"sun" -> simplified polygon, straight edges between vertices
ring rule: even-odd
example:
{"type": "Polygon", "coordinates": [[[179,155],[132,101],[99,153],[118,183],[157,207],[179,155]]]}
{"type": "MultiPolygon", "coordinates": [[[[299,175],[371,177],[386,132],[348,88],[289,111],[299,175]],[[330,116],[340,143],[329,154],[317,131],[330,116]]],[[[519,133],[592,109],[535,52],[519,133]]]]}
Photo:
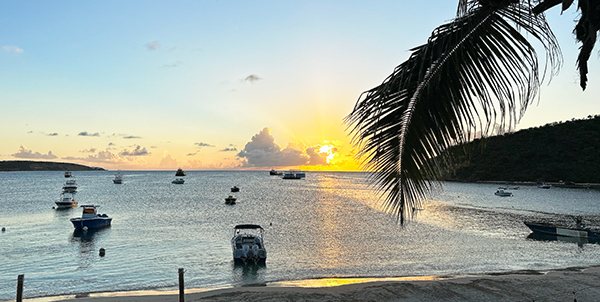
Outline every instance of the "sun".
{"type": "Polygon", "coordinates": [[[335,146],[331,145],[322,145],[319,150],[319,153],[323,153],[327,154],[327,163],[331,163],[331,162],[335,156],[335,146]]]}

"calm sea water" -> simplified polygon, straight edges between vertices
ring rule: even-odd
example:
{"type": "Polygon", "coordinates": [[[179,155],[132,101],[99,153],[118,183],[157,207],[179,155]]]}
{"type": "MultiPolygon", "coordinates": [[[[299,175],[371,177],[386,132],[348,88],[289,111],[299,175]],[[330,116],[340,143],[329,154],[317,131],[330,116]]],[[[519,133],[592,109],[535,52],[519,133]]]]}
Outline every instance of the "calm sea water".
{"type": "Polygon", "coordinates": [[[79,185],[76,200],[81,204],[101,204],[100,212],[113,217],[112,227],[82,235],[74,232],[69,219],[81,215],[81,209],[52,210],[64,182],[63,172],[0,172],[0,227],[7,228],[0,236],[0,299],[15,299],[17,274],[25,274],[25,298],[76,293],[137,290],[172,290],[177,288],[177,269],[185,268],[186,288],[209,288],[326,277],[379,277],[482,273],[530,269],[538,270],[600,264],[600,245],[528,238],[530,232],[522,222],[529,219],[564,220],[570,214],[580,215],[591,224],[600,224],[600,192],[591,190],[519,188],[514,197],[503,198],[492,195],[498,185],[449,183],[420,210],[417,217],[404,227],[398,225],[394,216],[381,211],[376,193],[367,185],[365,173],[309,172],[304,180],[283,180],[266,172],[189,172],[183,185],[171,184],[175,172],[124,172],[125,184],[112,184],[113,171],[72,172],[79,185]],[[268,258],[265,266],[237,266],[233,264],[230,243],[234,226],[241,223],[261,224],[267,231],[265,237],[268,258]],[[238,198],[238,203],[233,206],[224,205],[224,198],[231,194],[238,198]],[[229,193],[233,184],[241,188],[240,193],[229,193]],[[106,248],[106,257],[97,255],[100,248],[106,248]]]}

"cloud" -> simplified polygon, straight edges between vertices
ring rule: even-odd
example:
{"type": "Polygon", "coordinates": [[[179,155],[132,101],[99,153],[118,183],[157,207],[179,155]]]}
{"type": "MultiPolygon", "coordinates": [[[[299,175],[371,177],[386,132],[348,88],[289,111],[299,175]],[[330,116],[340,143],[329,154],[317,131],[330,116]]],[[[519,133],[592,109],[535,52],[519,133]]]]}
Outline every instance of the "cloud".
{"type": "Polygon", "coordinates": [[[253,83],[256,82],[262,80],[262,78],[254,74],[252,74],[248,76],[242,81],[247,82],[253,83]]]}
{"type": "Polygon", "coordinates": [[[144,146],[143,148],[139,145],[138,145],[134,148],[136,149],[131,150],[131,151],[127,149],[123,150],[120,154],[122,156],[143,156],[148,155],[150,154],[144,146]]]}
{"type": "Polygon", "coordinates": [[[327,159],[328,153],[325,153],[319,152],[321,146],[319,144],[318,146],[306,148],[306,152],[309,157],[308,165],[328,165],[327,159]]]}
{"type": "Polygon", "coordinates": [[[138,139],[142,137],[138,136],[133,136],[129,135],[131,136],[125,136],[122,138],[127,139],[138,139]]]}
{"type": "Polygon", "coordinates": [[[119,157],[120,156],[114,154],[109,151],[99,151],[97,155],[89,155],[86,157],[81,158],[75,157],[63,157],[63,159],[68,160],[81,160],[90,162],[111,163],[119,163],[124,161],[119,157]]]}
{"type": "Polygon", "coordinates": [[[6,45],[8,46],[3,46],[4,51],[6,52],[23,53],[24,51],[24,50],[16,46],[10,46],[6,45]]]}
{"type": "Polygon", "coordinates": [[[188,153],[187,156],[193,156],[197,154],[198,153],[188,153]]]}
{"type": "Polygon", "coordinates": [[[218,151],[222,152],[237,151],[237,148],[233,147],[229,148],[230,147],[226,148],[225,148],[221,150],[218,151]]]}
{"type": "Polygon", "coordinates": [[[12,156],[18,158],[39,159],[54,159],[58,157],[55,155],[50,151],[49,150],[47,154],[42,154],[38,152],[34,152],[21,145],[18,152],[11,155],[12,156]]]}
{"type": "Polygon", "coordinates": [[[145,44],[145,46],[147,49],[152,51],[158,49],[156,48],[160,47],[160,42],[156,40],[154,41],[152,41],[145,44]]]}
{"type": "Polygon", "coordinates": [[[54,132],[54,133],[45,134],[48,136],[58,136],[58,133],[54,132]]]}
{"type": "Polygon", "coordinates": [[[178,161],[169,155],[165,155],[167,156],[163,157],[160,163],[160,166],[163,167],[171,167],[171,168],[179,166],[178,161]]]}
{"type": "Polygon", "coordinates": [[[275,143],[274,138],[270,133],[270,128],[265,128],[257,134],[245,145],[244,149],[237,154],[238,157],[243,159],[244,161],[242,165],[246,167],[261,167],[284,166],[306,165],[310,159],[301,151],[289,146],[283,149],[275,143]]]}
{"type": "Polygon", "coordinates": [[[110,146],[114,146],[115,144],[111,142],[107,145],[110,146]]]}
{"type": "Polygon", "coordinates": [[[85,153],[95,153],[97,149],[93,147],[88,148],[90,149],[85,149],[78,152],[85,153]]]}
{"type": "Polygon", "coordinates": [[[199,147],[215,147],[214,145],[208,144],[207,143],[199,142],[200,143],[195,143],[195,145],[197,145],[199,147]]]}
{"type": "Polygon", "coordinates": [[[98,137],[101,135],[97,132],[92,134],[93,133],[88,133],[87,131],[83,131],[78,134],[78,136],[89,136],[98,137]]]}

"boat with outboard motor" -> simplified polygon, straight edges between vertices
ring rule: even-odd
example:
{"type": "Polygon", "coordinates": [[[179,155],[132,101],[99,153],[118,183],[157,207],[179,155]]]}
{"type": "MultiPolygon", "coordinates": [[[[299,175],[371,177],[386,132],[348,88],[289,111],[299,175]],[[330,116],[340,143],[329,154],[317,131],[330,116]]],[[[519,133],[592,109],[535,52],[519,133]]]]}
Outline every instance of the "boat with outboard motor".
{"type": "Polygon", "coordinates": [[[569,237],[584,238],[594,242],[600,241],[600,230],[596,230],[584,227],[584,226],[580,219],[576,219],[576,224],[573,228],[573,226],[558,225],[559,224],[540,222],[531,222],[527,221],[523,223],[533,232],[542,234],[558,236],[569,237]]]}
{"type": "Polygon", "coordinates": [[[58,209],[64,209],[76,207],[78,203],[76,202],[74,198],[74,193],[69,193],[65,192],[60,195],[60,200],[55,202],[57,210],[58,209]]]}
{"type": "Polygon", "coordinates": [[[184,184],[185,180],[182,178],[177,178],[171,182],[174,184],[184,184]]]}
{"type": "Polygon", "coordinates": [[[116,184],[123,184],[123,176],[121,172],[119,170],[115,175],[114,180],[113,178],[113,183],[116,184]]]}
{"type": "Polygon", "coordinates": [[[184,171],[180,168],[176,171],[175,176],[186,176],[186,172],[184,171]]]}
{"type": "Polygon", "coordinates": [[[82,205],[83,212],[81,217],[75,218],[70,219],[75,229],[80,230],[84,230],[109,226],[111,225],[112,218],[109,217],[105,214],[98,214],[96,209],[100,206],[94,205],[82,205]]]}
{"type": "Polygon", "coordinates": [[[78,186],[75,179],[68,179],[63,186],[63,192],[66,193],[73,193],[77,191],[78,186]]]}
{"type": "Polygon", "coordinates": [[[225,199],[225,204],[229,205],[233,205],[236,204],[236,198],[231,195],[230,195],[226,198],[225,199]]]}
{"type": "Polygon", "coordinates": [[[231,241],[234,261],[238,263],[265,263],[267,256],[266,250],[264,244],[264,236],[265,230],[260,225],[250,224],[241,224],[234,227],[234,233],[231,241]]]}
{"type": "Polygon", "coordinates": [[[236,186],[234,186],[231,188],[231,192],[239,192],[240,190],[240,188],[236,186]]]}

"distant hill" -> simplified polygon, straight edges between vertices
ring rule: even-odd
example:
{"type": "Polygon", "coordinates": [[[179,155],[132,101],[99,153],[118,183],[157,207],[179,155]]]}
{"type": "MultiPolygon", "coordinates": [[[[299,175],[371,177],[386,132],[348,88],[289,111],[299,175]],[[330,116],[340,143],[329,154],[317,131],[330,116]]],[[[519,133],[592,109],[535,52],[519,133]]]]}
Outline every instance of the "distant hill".
{"type": "Polygon", "coordinates": [[[77,164],[69,163],[52,162],[38,161],[0,161],[0,171],[75,171],[98,170],[104,170],[103,168],[95,167],[91,167],[77,164]]]}
{"type": "Polygon", "coordinates": [[[447,179],[461,181],[537,181],[556,182],[560,181],[582,183],[600,183],[600,116],[590,117],[584,120],[573,120],[565,122],[548,124],[544,126],[522,130],[518,132],[476,140],[470,143],[455,147],[456,149],[465,147],[468,153],[456,168],[447,175],[447,179]]]}

